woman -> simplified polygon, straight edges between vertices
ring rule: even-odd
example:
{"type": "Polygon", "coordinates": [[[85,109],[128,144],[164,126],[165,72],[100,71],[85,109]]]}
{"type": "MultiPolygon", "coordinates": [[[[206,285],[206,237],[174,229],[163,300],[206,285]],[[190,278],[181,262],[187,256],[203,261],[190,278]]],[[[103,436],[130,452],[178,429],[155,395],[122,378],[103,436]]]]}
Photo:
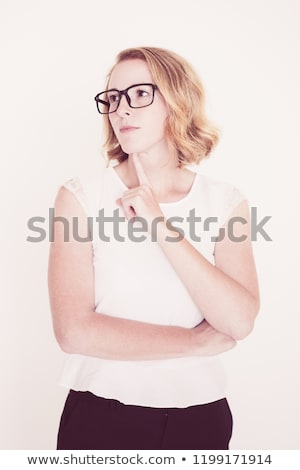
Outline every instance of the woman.
{"type": "Polygon", "coordinates": [[[58,192],[55,204],[55,215],[65,217],[64,223],[55,223],[55,241],[51,244],[49,264],[49,288],[55,335],[60,346],[69,356],[62,378],[61,383],[70,389],[61,419],[58,437],[58,449],[227,449],[232,431],[232,418],[225,394],[225,382],[218,355],[230,349],[251,332],[259,305],[258,287],[250,240],[250,225],[248,205],[241,193],[233,186],[207,178],[186,168],[188,164],[197,164],[208,155],[217,141],[217,133],[205,117],[203,105],[203,89],[196,74],[184,59],[167,50],[147,47],[122,51],[109,75],[106,90],[95,97],[98,109],[104,118],[108,159],[119,162],[92,176],[68,180],[58,192]],[[243,217],[243,223],[232,224],[233,217],[243,217]],[[66,222],[69,222],[69,232],[66,240],[66,222]]]}

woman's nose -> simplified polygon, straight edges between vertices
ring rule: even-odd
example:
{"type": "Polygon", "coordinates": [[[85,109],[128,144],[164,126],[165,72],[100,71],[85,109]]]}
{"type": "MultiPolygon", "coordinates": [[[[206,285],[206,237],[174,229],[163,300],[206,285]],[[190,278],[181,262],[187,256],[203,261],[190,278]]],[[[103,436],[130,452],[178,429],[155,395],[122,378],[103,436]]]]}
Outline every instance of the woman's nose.
{"type": "Polygon", "coordinates": [[[124,115],[128,115],[131,113],[131,109],[128,102],[127,98],[125,95],[121,95],[119,105],[117,111],[116,111],[120,116],[124,115]]]}

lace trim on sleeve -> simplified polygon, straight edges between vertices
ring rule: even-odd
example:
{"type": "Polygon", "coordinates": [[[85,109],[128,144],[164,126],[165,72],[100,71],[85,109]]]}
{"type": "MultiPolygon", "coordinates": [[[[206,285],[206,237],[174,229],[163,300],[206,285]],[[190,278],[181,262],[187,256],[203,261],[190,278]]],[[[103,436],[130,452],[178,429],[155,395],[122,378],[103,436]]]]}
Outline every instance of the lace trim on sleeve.
{"type": "Polygon", "coordinates": [[[85,193],[81,183],[78,177],[74,177],[63,183],[64,187],[72,192],[75,196],[81,205],[84,209],[87,215],[89,215],[89,209],[85,193]]]}
{"type": "Polygon", "coordinates": [[[242,201],[246,200],[245,196],[240,190],[235,187],[233,187],[230,191],[228,195],[226,207],[224,213],[223,224],[225,224],[228,218],[233,211],[242,201]]]}

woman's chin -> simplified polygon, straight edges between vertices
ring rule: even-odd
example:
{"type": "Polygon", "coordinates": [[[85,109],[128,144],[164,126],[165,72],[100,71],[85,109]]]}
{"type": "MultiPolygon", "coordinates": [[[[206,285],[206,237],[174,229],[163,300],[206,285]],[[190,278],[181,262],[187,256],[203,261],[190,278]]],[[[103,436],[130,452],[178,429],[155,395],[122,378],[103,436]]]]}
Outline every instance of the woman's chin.
{"type": "Polygon", "coordinates": [[[124,153],[128,154],[129,155],[135,153],[140,153],[145,152],[145,149],[140,147],[141,146],[125,145],[121,146],[121,147],[124,153]]]}

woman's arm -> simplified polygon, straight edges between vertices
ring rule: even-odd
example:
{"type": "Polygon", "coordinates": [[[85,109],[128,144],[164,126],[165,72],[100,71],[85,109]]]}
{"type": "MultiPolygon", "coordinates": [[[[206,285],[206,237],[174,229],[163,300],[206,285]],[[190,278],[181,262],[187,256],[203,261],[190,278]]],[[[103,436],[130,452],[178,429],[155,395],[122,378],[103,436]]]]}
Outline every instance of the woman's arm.
{"type": "Polygon", "coordinates": [[[173,242],[167,241],[169,237],[174,239],[174,232],[168,229],[165,223],[158,224],[157,231],[159,244],[207,321],[216,329],[238,340],[242,339],[250,333],[254,325],[254,321],[259,308],[259,295],[257,277],[252,253],[250,219],[247,201],[243,201],[235,208],[230,217],[242,217],[248,222],[244,225],[236,224],[234,228],[236,239],[244,235],[245,240],[239,242],[230,240],[228,236],[228,225],[225,226],[225,236],[222,241],[216,242],[215,251],[215,267],[192,246],[185,238],[179,241],[173,242]]]}
{"type": "Polygon", "coordinates": [[[217,331],[205,321],[195,328],[189,329],[173,326],[158,325],[108,316],[94,311],[94,279],[92,246],[91,242],[77,242],[72,235],[72,218],[76,217],[78,221],[78,230],[80,237],[87,237],[87,217],[79,202],[69,190],[61,187],[55,202],[55,217],[64,217],[70,228],[69,232],[70,240],[64,242],[64,227],[62,222],[55,222],[54,239],[50,246],[48,279],[50,300],[55,336],[62,349],[66,352],[119,360],[136,360],[163,359],[196,355],[213,355],[226,351],[234,346],[235,342],[232,338],[217,331]]]}
{"type": "Polygon", "coordinates": [[[231,241],[228,235],[228,228],[226,224],[224,241],[216,242],[215,257],[216,266],[212,264],[203,256],[184,238],[179,241],[174,241],[174,231],[170,230],[152,191],[151,184],[143,168],[138,155],[134,153],[132,160],[141,186],[126,191],[118,203],[123,207],[125,215],[129,219],[136,215],[145,218],[148,223],[148,227],[153,227],[152,220],[160,218],[160,222],[155,224],[157,237],[157,241],[178,275],[189,292],[193,300],[210,325],[217,330],[237,340],[242,339],[251,332],[259,307],[259,295],[257,277],[252,252],[250,218],[248,205],[245,201],[239,204],[232,213],[231,217],[242,217],[247,221],[246,225],[236,224],[234,237],[238,238],[243,235],[245,240],[241,242],[231,241]]]}

